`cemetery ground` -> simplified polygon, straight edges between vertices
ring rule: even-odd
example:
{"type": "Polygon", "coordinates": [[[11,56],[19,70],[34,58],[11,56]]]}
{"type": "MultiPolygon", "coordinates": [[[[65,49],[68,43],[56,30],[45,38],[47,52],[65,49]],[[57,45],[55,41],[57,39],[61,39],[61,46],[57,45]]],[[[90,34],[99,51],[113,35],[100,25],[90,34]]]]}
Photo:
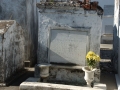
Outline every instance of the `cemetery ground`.
{"type": "MultiPolygon", "coordinates": [[[[110,57],[112,50],[109,50],[109,52],[105,50],[101,50],[101,57],[104,58],[102,57],[106,58],[101,60],[103,61],[100,63],[101,72],[100,83],[106,84],[107,86],[107,90],[117,90],[117,86],[115,76],[116,73],[112,67],[113,67],[110,60],[110,57]]],[[[25,70],[20,73],[22,74],[17,76],[19,77],[12,81],[11,82],[8,86],[2,87],[0,87],[0,90],[19,90],[19,85],[28,78],[31,77],[35,76],[34,75],[34,67],[32,68],[25,68],[25,70]]]]}
{"type": "MultiPolygon", "coordinates": [[[[34,68],[27,68],[27,71],[22,75],[16,79],[17,80],[12,81],[10,85],[6,87],[0,87],[0,90],[19,90],[19,85],[29,77],[33,77],[34,75],[34,68]]],[[[107,85],[107,90],[112,90],[117,89],[117,87],[114,73],[110,73],[106,71],[107,72],[103,72],[101,73],[101,77],[100,81],[101,79],[100,83],[103,83],[107,85]]]]}

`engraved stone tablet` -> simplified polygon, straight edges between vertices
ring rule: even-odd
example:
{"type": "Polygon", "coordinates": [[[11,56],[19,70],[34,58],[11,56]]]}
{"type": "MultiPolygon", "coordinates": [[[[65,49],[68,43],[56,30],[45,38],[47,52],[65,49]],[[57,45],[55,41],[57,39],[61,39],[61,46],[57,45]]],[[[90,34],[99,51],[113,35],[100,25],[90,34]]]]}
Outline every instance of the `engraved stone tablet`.
{"type": "Polygon", "coordinates": [[[69,63],[81,65],[85,65],[85,57],[88,50],[88,32],[86,32],[75,30],[51,30],[51,33],[49,43],[49,61],[53,63],[62,63],[66,64],[69,63]]]}

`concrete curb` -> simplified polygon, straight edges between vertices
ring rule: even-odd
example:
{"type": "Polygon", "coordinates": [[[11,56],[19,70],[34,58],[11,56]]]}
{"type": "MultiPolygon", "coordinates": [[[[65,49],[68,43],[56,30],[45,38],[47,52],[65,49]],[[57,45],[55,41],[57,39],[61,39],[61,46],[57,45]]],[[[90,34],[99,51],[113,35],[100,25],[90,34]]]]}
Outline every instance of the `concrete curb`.
{"type": "Polygon", "coordinates": [[[31,78],[29,78],[24,82],[20,84],[19,90],[106,90],[106,85],[104,84],[96,83],[94,84],[94,88],[82,86],[76,86],[70,85],[58,84],[46,83],[38,82],[39,78],[29,77],[31,78]]]}
{"type": "Polygon", "coordinates": [[[55,84],[48,83],[34,82],[22,82],[24,83],[20,84],[19,90],[106,90],[106,85],[102,84],[96,84],[94,88],[89,87],[75,86],[69,85],[55,84]]]}

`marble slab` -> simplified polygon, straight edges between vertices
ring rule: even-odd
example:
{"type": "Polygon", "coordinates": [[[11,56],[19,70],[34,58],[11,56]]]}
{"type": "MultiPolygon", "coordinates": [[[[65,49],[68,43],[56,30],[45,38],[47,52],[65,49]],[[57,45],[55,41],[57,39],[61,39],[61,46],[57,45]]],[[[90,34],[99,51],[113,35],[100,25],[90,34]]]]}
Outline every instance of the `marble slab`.
{"type": "Polygon", "coordinates": [[[71,64],[85,65],[85,58],[87,51],[88,47],[87,46],[89,41],[87,40],[89,40],[88,37],[88,32],[75,30],[59,30],[55,29],[57,30],[51,30],[51,32],[49,44],[49,61],[52,63],[66,63],[64,64],[68,63],[70,64],[73,63],[71,64]]]}

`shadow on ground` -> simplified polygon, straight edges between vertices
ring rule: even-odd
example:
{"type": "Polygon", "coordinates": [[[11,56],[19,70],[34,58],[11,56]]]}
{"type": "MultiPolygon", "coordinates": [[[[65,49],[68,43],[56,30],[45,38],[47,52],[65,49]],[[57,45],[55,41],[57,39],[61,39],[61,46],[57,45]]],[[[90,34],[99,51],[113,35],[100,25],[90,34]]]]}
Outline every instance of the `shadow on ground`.
{"type": "MultiPolygon", "coordinates": [[[[13,81],[13,82],[8,85],[9,86],[18,86],[29,77],[34,77],[34,71],[32,71],[28,69],[27,71],[26,69],[26,72],[18,78],[13,81]]],[[[22,72],[21,71],[21,73],[22,73],[22,72]]]]}

